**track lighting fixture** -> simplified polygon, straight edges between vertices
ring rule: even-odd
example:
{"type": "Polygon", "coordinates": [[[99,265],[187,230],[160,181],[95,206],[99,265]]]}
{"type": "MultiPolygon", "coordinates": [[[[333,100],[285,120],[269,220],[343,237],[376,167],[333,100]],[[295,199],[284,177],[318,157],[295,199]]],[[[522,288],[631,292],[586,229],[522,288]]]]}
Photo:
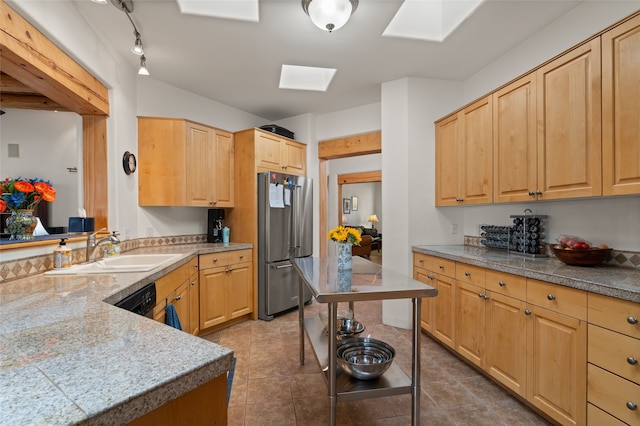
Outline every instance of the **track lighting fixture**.
{"type": "Polygon", "coordinates": [[[144,54],[144,51],[140,34],[136,31],[134,31],[135,39],[135,43],[134,45],[131,49],[132,52],[137,55],[140,56],[144,54]]]}
{"type": "MultiPolygon", "coordinates": [[[[146,59],[141,35],[138,30],[130,14],[132,13],[134,9],[133,0],[110,0],[115,7],[125,13],[131,24],[133,26],[135,39],[134,45],[131,49],[132,52],[140,57],[140,67],[138,71],[138,75],[149,75],[149,72],[146,66],[146,59]]],[[[93,0],[95,3],[106,4],[108,0],[93,0]]]]}
{"type": "Polygon", "coordinates": [[[146,67],[146,59],[144,53],[140,58],[140,67],[137,74],[147,76],[149,75],[149,72],[147,68],[146,67]]]}

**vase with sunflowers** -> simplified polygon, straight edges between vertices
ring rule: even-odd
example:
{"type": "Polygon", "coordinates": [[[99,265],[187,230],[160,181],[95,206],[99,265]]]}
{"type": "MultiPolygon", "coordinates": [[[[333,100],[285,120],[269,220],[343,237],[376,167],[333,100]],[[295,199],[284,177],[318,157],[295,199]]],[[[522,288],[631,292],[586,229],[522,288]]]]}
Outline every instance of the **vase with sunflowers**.
{"type": "Polygon", "coordinates": [[[360,233],[357,229],[343,226],[339,226],[328,232],[328,239],[337,243],[337,254],[336,252],[338,270],[348,270],[352,269],[352,245],[360,245],[361,239],[360,233]]]}
{"type": "Polygon", "coordinates": [[[10,234],[10,240],[31,240],[37,223],[37,220],[33,213],[34,208],[43,200],[49,202],[55,201],[56,195],[56,191],[49,182],[38,178],[19,178],[7,178],[0,182],[0,214],[10,210],[11,216],[6,219],[7,228],[10,234]]]}

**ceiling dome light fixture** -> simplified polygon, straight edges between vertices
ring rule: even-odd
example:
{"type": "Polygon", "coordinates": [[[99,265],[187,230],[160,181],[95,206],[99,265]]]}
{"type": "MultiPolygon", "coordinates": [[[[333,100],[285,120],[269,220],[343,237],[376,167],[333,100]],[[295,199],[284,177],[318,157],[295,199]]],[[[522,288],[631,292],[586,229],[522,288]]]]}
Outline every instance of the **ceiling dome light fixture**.
{"type": "Polygon", "coordinates": [[[344,26],[350,17],[356,9],[358,5],[358,0],[301,0],[303,9],[309,16],[312,22],[319,28],[326,31],[331,32],[344,26]]]}

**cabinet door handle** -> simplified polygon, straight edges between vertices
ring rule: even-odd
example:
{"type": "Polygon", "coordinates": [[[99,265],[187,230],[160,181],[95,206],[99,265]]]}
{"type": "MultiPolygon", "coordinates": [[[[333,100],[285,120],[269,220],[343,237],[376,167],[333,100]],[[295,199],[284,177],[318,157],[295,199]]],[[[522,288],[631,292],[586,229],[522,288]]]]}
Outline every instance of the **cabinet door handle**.
{"type": "Polygon", "coordinates": [[[193,287],[195,285],[195,281],[191,281],[190,285],[191,284],[193,287]]]}
{"type": "Polygon", "coordinates": [[[434,276],[432,275],[428,275],[427,278],[431,280],[434,280],[434,276]]]}
{"type": "Polygon", "coordinates": [[[233,271],[233,269],[229,268],[224,271],[227,273],[229,273],[233,271]]]}
{"type": "Polygon", "coordinates": [[[213,261],[213,263],[217,263],[218,259],[216,258],[214,258],[213,261]]]}
{"type": "Polygon", "coordinates": [[[242,259],[244,258],[244,255],[241,255],[239,256],[241,260],[242,259]]]}
{"type": "Polygon", "coordinates": [[[419,261],[420,264],[423,264],[424,262],[423,258],[422,260],[421,258],[419,261]]]}
{"type": "Polygon", "coordinates": [[[542,191],[538,189],[535,193],[537,194],[535,195],[542,195],[542,191]]]}
{"type": "Polygon", "coordinates": [[[478,293],[479,298],[484,298],[485,297],[483,293],[478,293]]]}
{"type": "Polygon", "coordinates": [[[182,297],[179,295],[175,297],[174,300],[177,301],[181,300],[182,297]]]}
{"type": "Polygon", "coordinates": [[[632,411],[637,409],[637,404],[634,403],[630,401],[629,400],[626,404],[627,408],[632,411]]]}
{"type": "Polygon", "coordinates": [[[634,325],[638,323],[638,319],[632,316],[630,316],[627,318],[627,322],[630,324],[634,325]]]}
{"type": "Polygon", "coordinates": [[[529,190],[528,195],[533,196],[535,196],[535,192],[534,191],[530,191],[529,190]]]}
{"type": "Polygon", "coordinates": [[[548,300],[552,301],[556,299],[556,297],[554,295],[550,294],[548,294],[547,297],[548,300]]]}
{"type": "Polygon", "coordinates": [[[637,360],[637,359],[631,356],[630,356],[627,358],[627,362],[631,365],[636,365],[638,361],[637,360]]]}
{"type": "Polygon", "coordinates": [[[499,286],[504,287],[506,285],[505,282],[501,281],[499,281],[499,286]]]}
{"type": "Polygon", "coordinates": [[[470,275],[470,272],[466,272],[463,274],[467,277],[470,277],[471,273],[470,275]]]}
{"type": "Polygon", "coordinates": [[[444,269],[444,265],[440,264],[439,267],[441,270],[444,269]]]}
{"type": "Polygon", "coordinates": [[[524,313],[526,314],[524,315],[531,315],[532,313],[529,309],[525,309],[524,313]]]}

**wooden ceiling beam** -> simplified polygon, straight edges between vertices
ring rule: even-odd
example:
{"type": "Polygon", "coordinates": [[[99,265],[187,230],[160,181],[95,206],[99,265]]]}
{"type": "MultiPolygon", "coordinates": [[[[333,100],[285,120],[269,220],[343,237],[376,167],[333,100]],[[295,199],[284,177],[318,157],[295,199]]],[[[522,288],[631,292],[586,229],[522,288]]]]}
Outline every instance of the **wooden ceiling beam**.
{"type": "Polygon", "coordinates": [[[108,89],[94,77],[48,39],[2,0],[0,0],[0,58],[0,70],[41,94],[80,115],[109,115],[108,89]]]}
{"type": "Polygon", "coordinates": [[[7,108],[54,111],[59,111],[68,112],[67,108],[50,100],[49,98],[39,95],[11,94],[2,92],[0,95],[0,108],[7,108]]]}
{"type": "Polygon", "coordinates": [[[327,160],[341,158],[363,155],[380,153],[382,152],[381,137],[381,131],[371,132],[318,142],[318,158],[327,160]]]}

